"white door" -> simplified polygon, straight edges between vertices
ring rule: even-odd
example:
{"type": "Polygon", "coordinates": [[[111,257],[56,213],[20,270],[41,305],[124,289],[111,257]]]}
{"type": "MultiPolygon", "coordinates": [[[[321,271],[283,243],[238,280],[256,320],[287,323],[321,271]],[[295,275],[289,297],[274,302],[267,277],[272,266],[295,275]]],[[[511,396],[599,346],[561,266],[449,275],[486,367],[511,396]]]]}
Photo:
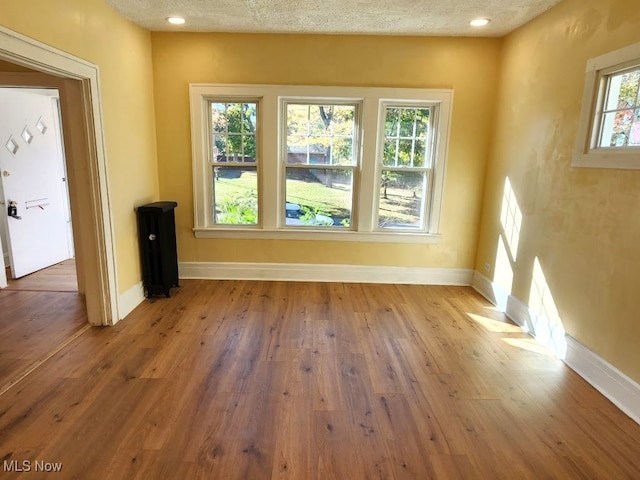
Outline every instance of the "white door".
{"type": "Polygon", "coordinates": [[[60,157],[56,136],[53,104],[50,96],[36,94],[18,89],[0,88],[0,176],[4,200],[0,214],[5,222],[12,276],[18,278],[70,258],[63,196],[66,189],[64,174],[64,163],[60,157]],[[14,213],[8,210],[15,206],[14,213]]]}

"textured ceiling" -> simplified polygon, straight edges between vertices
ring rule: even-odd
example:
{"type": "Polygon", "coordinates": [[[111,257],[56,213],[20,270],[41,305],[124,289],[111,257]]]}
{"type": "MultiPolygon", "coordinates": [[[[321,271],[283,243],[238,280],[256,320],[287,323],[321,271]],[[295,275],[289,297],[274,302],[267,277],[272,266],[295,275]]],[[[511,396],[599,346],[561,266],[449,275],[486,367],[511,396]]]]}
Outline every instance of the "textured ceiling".
{"type": "Polygon", "coordinates": [[[290,33],[370,34],[398,35],[501,36],[512,31],[555,5],[562,0],[105,0],[125,17],[145,28],[154,31],[290,33]],[[485,28],[469,27],[469,21],[477,17],[491,18],[491,23],[485,28]],[[183,16],[187,20],[185,25],[176,27],[168,24],[165,17],[174,16],[183,16]]]}

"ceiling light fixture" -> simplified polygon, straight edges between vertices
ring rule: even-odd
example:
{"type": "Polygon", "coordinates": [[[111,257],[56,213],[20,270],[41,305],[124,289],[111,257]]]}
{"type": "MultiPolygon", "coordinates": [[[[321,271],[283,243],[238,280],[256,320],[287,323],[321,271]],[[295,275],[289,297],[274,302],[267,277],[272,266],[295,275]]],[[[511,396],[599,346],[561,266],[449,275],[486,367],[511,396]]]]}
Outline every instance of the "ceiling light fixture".
{"type": "Polygon", "coordinates": [[[470,25],[476,27],[480,27],[488,25],[490,22],[490,20],[486,18],[479,18],[472,20],[470,23],[470,25]]]}
{"type": "Polygon", "coordinates": [[[185,23],[185,19],[181,17],[173,16],[171,17],[167,17],[167,19],[166,19],[170,24],[175,25],[181,25],[185,23]]]}

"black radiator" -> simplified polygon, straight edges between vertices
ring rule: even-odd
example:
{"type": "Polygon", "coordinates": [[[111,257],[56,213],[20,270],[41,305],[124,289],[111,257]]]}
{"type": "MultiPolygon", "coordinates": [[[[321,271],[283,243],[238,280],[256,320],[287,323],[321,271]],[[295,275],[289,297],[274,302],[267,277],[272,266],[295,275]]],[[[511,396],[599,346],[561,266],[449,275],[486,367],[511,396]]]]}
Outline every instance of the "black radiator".
{"type": "Polygon", "coordinates": [[[137,208],[138,225],[143,275],[143,282],[147,297],[162,293],[167,297],[170,297],[170,288],[179,286],[175,226],[175,218],[174,209],[178,206],[176,202],[164,201],[143,205],[137,208]]]}

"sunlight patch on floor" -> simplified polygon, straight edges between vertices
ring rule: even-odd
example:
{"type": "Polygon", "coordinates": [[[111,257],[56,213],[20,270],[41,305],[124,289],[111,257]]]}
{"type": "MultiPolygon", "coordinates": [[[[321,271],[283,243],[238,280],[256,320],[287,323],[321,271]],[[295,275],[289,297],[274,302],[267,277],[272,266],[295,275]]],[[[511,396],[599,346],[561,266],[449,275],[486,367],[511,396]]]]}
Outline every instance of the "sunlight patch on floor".
{"type": "Polygon", "coordinates": [[[522,329],[518,326],[510,323],[498,321],[479,315],[471,313],[466,313],[470,318],[487,330],[491,332],[502,333],[522,333],[522,329]]]}
{"type": "Polygon", "coordinates": [[[532,338],[503,338],[502,341],[512,346],[539,354],[551,357],[555,357],[555,354],[547,348],[539,343],[536,339],[532,338]]]}

